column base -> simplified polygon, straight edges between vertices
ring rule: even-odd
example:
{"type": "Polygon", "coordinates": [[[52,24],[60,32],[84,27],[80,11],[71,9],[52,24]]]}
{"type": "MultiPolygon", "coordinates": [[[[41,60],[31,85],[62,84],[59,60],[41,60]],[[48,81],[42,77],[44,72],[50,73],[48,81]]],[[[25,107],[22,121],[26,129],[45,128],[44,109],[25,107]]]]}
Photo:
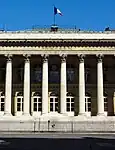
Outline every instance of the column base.
{"type": "Polygon", "coordinates": [[[101,116],[105,117],[106,116],[105,113],[98,113],[97,116],[101,116]]]}
{"type": "Polygon", "coordinates": [[[4,116],[12,116],[12,114],[8,112],[4,112],[4,116]]]}
{"type": "Polygon", "coordinates": [[[65,111],[64,113],[60,113],[61,116],[68,116],[68,115],[65,111]]]}
{"type": "Polygon", "coordinates": [[[28,113],[24,113],[21,115],[26,116],[30,116],[30,114],[28,113]]]}
{"type": "Polygon", "coordinates": [[[41,116],[49,116],[49,113],[41,113],[41,116]]]}
{"type": "Polygon", "coordinates": [[[82,116],[86,117],[88,115],[85,113],[79,113],[78,116],[82,116]]]}

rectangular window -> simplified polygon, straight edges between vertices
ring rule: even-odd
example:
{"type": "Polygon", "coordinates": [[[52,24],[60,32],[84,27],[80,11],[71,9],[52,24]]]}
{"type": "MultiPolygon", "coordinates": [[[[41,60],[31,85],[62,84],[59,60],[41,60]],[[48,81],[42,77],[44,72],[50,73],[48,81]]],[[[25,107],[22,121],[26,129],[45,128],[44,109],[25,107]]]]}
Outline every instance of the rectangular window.
{"type": "Polygon", "coordinates": [[[17,103],[17,111],[21,111],[20,103],[17,103]]]}
{"type": "Polygon", "coordinates": [[[1,111],[4,111],[4,103],[1,103],[1,111]]]}
{"type": "Polygon", "coordinates": [[[50,98],[50,102],[53,102],[53,98],[50,98]]]}
{"type": "Polygon", "coordinates": [[[53,103],[50,103],[50,111],[53,111],[53,103]]]}
{"type": "Polygon", "coordinates": [[[67,107],[67,111],[70,111],[70,107],[67,107]]]}
{"type": "Polygon", "coordinates": [[[58,103],[55,103],[55,111],[58,111],[58,103]]]}
{"type": "Polygon", "coordinates": [[[42,99],[40,98],[38,98],[38,102],[42,103],[42,99]]]}
{"type": "Polygon", "coordinates": [[[71,102],[75,103],[74,102],[74,98],[71,98],[71,102]]]}
{"type": "Polygon", "coordinates": [[[71,111],[74,111],[74,107],[71,107],[71,111]]]}
{"type": "Polygon", "coordinates": [[[104,111],[109,111],[107,110],[108,108],[108,104],[106,103],[104,103],[104,111]]]}
{"type": "Polygon", "coordinates": [[[58,102],[58,98],[55,98],[55,102],[58,102]]]}
{"type": "Polygon", "coordinates": [[[4,98],[1,98],[1,102],[4,102],[4,98]]]}
{"type": "Polygon", "coordinates": [[[34,102],[37,102],[37,98],[34,98],[34,102]]]}
{"type": "Polygon", "coordinates": [[[38,103],[38,111],[42,111],[42,103],[38,103]]]}
{"type": "Polygon", "coordinates": [[[68,101],[66,102],[70,102],[70,98],[65,99],[68,101]]]}
{"type": "Polygon", "coordinates": [[[34,103],[34,111],[37,111],[37,103],[34,103]]]}
{"type": "Polygon", "coordinates": [[[21,98],[17,98],[17,102],[21,102],[21,98]]]}
{"type": "Polygon", "coordinates": [[[70,103],[66,103],[67,107],[67,111],[70,111],[70,103]]]}

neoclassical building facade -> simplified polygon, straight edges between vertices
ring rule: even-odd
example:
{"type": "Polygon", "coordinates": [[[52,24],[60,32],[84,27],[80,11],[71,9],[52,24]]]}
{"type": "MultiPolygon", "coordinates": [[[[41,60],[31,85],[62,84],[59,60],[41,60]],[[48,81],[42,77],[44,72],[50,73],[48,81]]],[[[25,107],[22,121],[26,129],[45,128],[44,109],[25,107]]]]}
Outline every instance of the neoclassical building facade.
{"type": "Polygon", "coordinates": [[[66,120],[72,120],[72,118],[77,121],[80,117],[82,121],[85,120],[95,118],[94,121],[98,118],[106,118],[106,120],[110,118],[114,119],[115,109],[115,34],[110,31],[104,32],[86,32],[60,31],[54,32],[39,30],[41,31],[6,32],[1,32],[0,35],[0,117],[4,120],[14,120],[17,118],[23,119],[22,118],[28,119],[26,118],[37,119],[42,118],[43,120],[50,121],[50,119],[62,118],[61,121],[64,121],[63,118],[66,118],[66,120]]]}

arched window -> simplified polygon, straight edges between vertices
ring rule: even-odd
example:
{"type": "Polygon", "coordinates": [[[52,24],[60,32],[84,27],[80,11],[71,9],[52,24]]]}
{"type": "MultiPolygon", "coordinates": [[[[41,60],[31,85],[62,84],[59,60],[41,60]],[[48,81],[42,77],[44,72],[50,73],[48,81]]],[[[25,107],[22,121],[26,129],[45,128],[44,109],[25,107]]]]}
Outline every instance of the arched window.
{"type": "Polygon", "coordinates": [[[85,111],[87,112],[91,112],[91,95],[88,93],[86,93],[85,98],[85,111]]]}
{"type": "Polygon", "coordinates": [[[4,92],[0,92],[0,111],[4,111],[5,98],[5,96],[4,92]]]}
{"type": "Polygon", "coordinates": [[[33,106],[33,111],[36,112],[42,111],[42,101],[41,94],[38,92],[34,92],[33,91],[32,96],[33,102],[32,100],[33,104],[32,103],[33,106]]]}
{"type": "Polygon", "coordinates": [[[58,97],[56,93],[51,93],[50,96],[50,112],[57,112],[58,110],[58,97]]]}
{"type": "Polygon", "coordinates": [[[68,92],[66,96],[66,110],[67,112],[71,112],[74,111],[74,103],[75,99],[73,95],[73,94],[68,92]]]}
{"type": "Polygon", "coordinates": [[[17,110],[15,111],[23,111],[23,93],[21,92],[16,92],[15,96],[16,98],[17,106],[17,110]]]}
{"type": "Polygon", "coordinates": [[[104,92],[104,111],[107,112],[108,110],[108,100],[107,96],[108,96],[106,92],[104,92]]]}

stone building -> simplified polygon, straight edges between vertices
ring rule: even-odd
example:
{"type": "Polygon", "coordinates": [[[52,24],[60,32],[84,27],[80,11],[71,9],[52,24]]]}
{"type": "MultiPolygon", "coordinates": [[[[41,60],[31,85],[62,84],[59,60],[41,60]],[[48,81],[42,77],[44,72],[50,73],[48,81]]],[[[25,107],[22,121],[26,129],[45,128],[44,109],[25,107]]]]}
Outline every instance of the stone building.
{"type": "Polygon", "coordinates": [[[22,130],[31,131],[69,131],[114,131],[115,129],[114,125],[115,117],[114,118],[115,110],[115,93],[115,33],[110,31],[100,32],[87,32],[72,30],[60,30],[52,32],[49,30],[37,30],[35,31],[28,31],[6,32],[2,31],[0,34],[0,125],[0,131],[24,131],[22,130]]]}

